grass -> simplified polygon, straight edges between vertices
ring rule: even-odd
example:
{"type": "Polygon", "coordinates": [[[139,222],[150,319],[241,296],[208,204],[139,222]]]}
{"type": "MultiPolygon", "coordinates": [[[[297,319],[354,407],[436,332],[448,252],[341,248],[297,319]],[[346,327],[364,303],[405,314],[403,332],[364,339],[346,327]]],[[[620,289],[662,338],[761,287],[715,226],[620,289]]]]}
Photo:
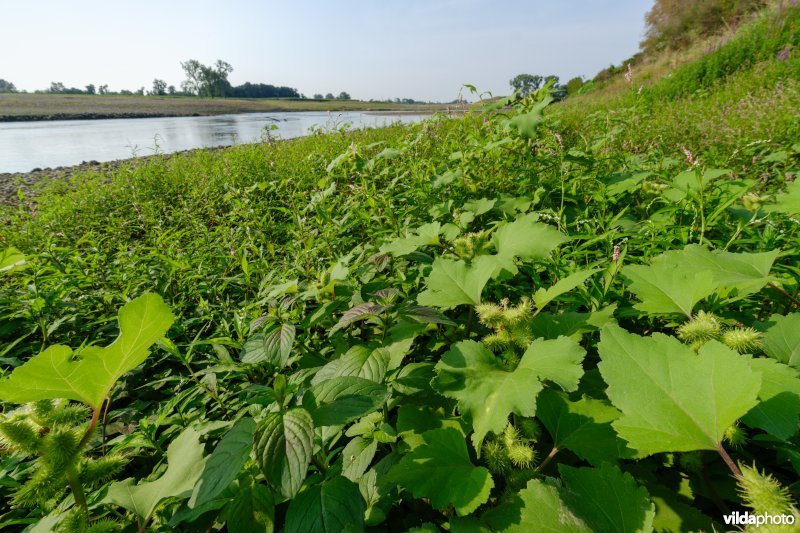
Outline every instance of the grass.
{"type": "MultiPolygon", "coordinates": [[[[594,530],[620,529],[598,519],[585,500],[627,510],[625,527],[664,531],[717,529],[728,510],[759,510],[765,503],[748,483],[783,484],[766,504],[796,513],[784,500],[798,500],[797,371],[789,357],[764,338],[792,334],[800,318],[796,189],[799,160],[797,57],[781,59],[765,54],[735,70],[717,69],[714,80],[687,92],[700,69],[690,64],[639,92],[637,86],[570,99],[536,115],[536,94],[510,110],[452,118],[439,115],[416,125],[315,135],[289,142],[264,143],[161,157],[47,184],[39,197],[0,210],[0,243],[16,247],[28,257],[27,269],[0,276],[0,364],[7,374],[54,344],[104,346],[118,334],[115,318],[121,305],[147,291],[162,295],[177,320],[151,357],[117,384],[100,430],[86,442],[89,461],[119,452],[129,463],[107,479],[86,484],[89,515],[144,529],[217,529],[266,515],[291,531],[302,515],[326,520],[345,515],[358,526],[405,531],[414,527],[514,523],[541,508],[540,493],[594,530]],[[346,378],[373,392],[348,394],[311,441],[298,497],[286,496],[270,462],[275,449],[245,450],[242,465],[202,515],[188,505],[183,488],[158,505],[152,516],[136,516],[136,507],[102,499],[113,482],[154,480],[164,471],[165,449],[189,427],[202,428],[208,445],[197,453],[211,455],[234,420],[255,418],[260,426],[289,407],[314,413],[319,384],[346,378]],[[752,399],[771,421],[789,420],[779,429],[740,409],[737,394],[720,394],[700,411],[725,406],[726,436],[701,449],[675,445],[687,421],[665,419],[662,430],[677,433],[663,448],[634,457],[620,452],[626,426],[607,423],[638,404],[643,409],[669,401],[658,387],[642,389],[640,380],[618,380],[606,370],[611,322],[627,331],[638,357],[657,357],[670,380],[694,380],[672,360],[727,362],[709,370],[711,378],[734,365],[742,374],[716,391],[773,370],[777,402],[752,399]],[[526,386],[542,388],[594,428],[585,448],[578,437],[557,444],[551,417],[531,412],[529,396],[509,398],[517,387],[495,388],[491,380],[517,371],[534,335],[539,342],[574,343],[564,374],[577,375],[573,389],[562,376],[526,375],[526,386]],[[677,301],[693,295],[688,312],[658,311],[666,303],[634,281],[660,255],[679,259],[674,278],[650,280],[677,301]],[[470,484],[441,483],[420,465],[451,461],[463,447],[456,470],[469,470],[470,484]],[[545,478],[560,478],[566,488],[577,475],[592,477],[578,500],[545,478]],[[735,287],[719,287],[702,296],[717,259],[735,287]],[[704,351],[687,333],[703,318],[715,340],[704,351]],[[683,255],[707,249],[706,262],[693,264],[683,255]],[[321,490],[337,491],[324,506],[314,504],[321,490]],[[759,476],[736,465],[756,465],[775,479],[759,476]],[[484,446],[475,448],[475,431],[486,427],[484,446]],[[244,514],[241,498],[260,508],[244,514]],[[274,355],[288,342],[287,360],[274,355]],[[345,500],[349,509],[325,509],[345,500]],[[505,400],[483,410],[488,398],[505,400]]],[[[65,481],[53,475],[48,493],[34,473],[54,465],[45,446],[42,461],[16,453],[1,457],[0,528],[47,520],[87,520],[71,502],[65,481]],[[21,504],[21,492],[44,500],[21,504]]],[[[707,392],[708,384],[684,389],[686,410],[707,392]]],[[[699,60],[721,66],[729,56],[721,49],[699,60]]],[[[3,405],[4,416],[27,420],[10,402],[3,405]]],[[[758,42],[730,43],[752,51],[758,42]]]]}
{"type": "Polygon", "coordinates": [[[276,99],[253,99],[178,97],[95,95],[16,94],[0,94],[0,120],[37,120],[48,119],[183,116],[212,115],[255,112],[308,111],[335,111],[358,110],[383,111],[431,111],[444,109],[442,105],[414,105],[387,103],[330,100],[324,101],[276,99]]]}

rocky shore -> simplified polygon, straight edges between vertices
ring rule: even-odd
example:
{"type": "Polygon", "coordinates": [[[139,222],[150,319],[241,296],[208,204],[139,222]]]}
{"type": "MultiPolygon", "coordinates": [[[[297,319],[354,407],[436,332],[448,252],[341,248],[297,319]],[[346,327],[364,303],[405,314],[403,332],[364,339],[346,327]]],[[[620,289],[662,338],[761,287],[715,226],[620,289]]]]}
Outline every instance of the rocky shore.
{"type": "Polygon", "coordinates": [[[19,188],[28,197],[32,192],[35,184],[48,180],[57,179],[66,179],[77,173],[91,170],[98,171],[113,168],[120,165],[123,161],[115,161],[104,163],[96,161],[85,161],[77,165],[49,168],[37,168],[25,173],[0,173],[0,205],[16,205],[19,201],[19,188]]]}

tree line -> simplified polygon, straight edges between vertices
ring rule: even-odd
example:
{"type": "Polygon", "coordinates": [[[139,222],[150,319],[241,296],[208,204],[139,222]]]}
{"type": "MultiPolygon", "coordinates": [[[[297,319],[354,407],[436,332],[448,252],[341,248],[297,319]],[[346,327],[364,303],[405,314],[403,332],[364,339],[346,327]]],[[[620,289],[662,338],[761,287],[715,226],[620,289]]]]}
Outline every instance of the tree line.
{"type": "MultiPolygon", "coordinates": [[[[150,88],[143,86],[135,90],[123,89],[115,92],[110,90],[108,85],[87,84],[84,88],[68,87],[60,82],[52,82],[47,89],[33,91],[36,93],[106,95],[195,96],[217,98],[287,98],[308,99],[295,88],[286,86],[277,86],[270,84],[246,82],[242,85],[234,86],[227,80],[234,67],[225,61],[219,59],[211,65],[205,65],[193,58],[180,63],[185,76],[178,88],[159,78],[154,79],[150,88]]],[[[329,92],[325,96],[316,93],[312,98],[321,100],[328,99],[351,100],[349,92],[342,91],[336,96],[329,92]]],[[[0,93],[12,93],[19,92],[13,83],[0,78],[0,93]]]]}

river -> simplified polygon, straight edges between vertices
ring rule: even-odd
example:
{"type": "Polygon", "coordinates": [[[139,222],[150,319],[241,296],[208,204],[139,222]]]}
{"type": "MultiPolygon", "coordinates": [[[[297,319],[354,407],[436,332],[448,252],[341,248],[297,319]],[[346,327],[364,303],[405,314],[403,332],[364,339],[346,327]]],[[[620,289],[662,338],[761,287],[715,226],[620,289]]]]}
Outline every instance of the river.
{"type": "Polygon", "coordinates": [[[85,161],[106,161],[206,147],[223,146],[259,141],[264,134],[265,127],[275,125],[269,132],[272,136],[284,139],[307,135],[311,127],[330,130],[349,124],[354,128],[379,126],[398,121],[405,123],[416,122],[428,116],[424,114],[399,114],[359,112],[279,112],[275,113],[252,113],[197,117],[182,117],[18,122],[0,123],[0,172],[27,172],[39,168],[75,165],[85,161]]]}

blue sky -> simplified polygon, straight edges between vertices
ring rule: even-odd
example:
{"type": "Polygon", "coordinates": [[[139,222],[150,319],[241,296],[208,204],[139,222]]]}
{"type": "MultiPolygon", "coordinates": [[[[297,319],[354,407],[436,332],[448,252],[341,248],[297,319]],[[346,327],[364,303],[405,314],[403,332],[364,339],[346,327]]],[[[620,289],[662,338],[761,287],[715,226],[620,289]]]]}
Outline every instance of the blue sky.
{"type": "Polygon", "coordinates": [[[141,0],[137,1],[55,0],[24,1],[0,0],[0,24],[5,45],[0,60],[0,76],[27,90],[44,89],[54,80],[72,86],[108,84],[112,90],[150,87],[156,77],[178,86],[183,77],[179,62],[193,57],[206,64],[222,58],[235,68],[229,79],[235,85],[248,81],[292,86],[306,94],[347,91],[356,99],[410,98],[439,101],[453,100],[465,82],[496,95],[509,93],[508,80],[519,73],[556,74],[564,80],[580,75],[590,77],[609,64],[618,63],[636,52],[644,30],[643,18],[653,0],[342,0],[332,1],[310,0],[214,0],[141,0]]]}

